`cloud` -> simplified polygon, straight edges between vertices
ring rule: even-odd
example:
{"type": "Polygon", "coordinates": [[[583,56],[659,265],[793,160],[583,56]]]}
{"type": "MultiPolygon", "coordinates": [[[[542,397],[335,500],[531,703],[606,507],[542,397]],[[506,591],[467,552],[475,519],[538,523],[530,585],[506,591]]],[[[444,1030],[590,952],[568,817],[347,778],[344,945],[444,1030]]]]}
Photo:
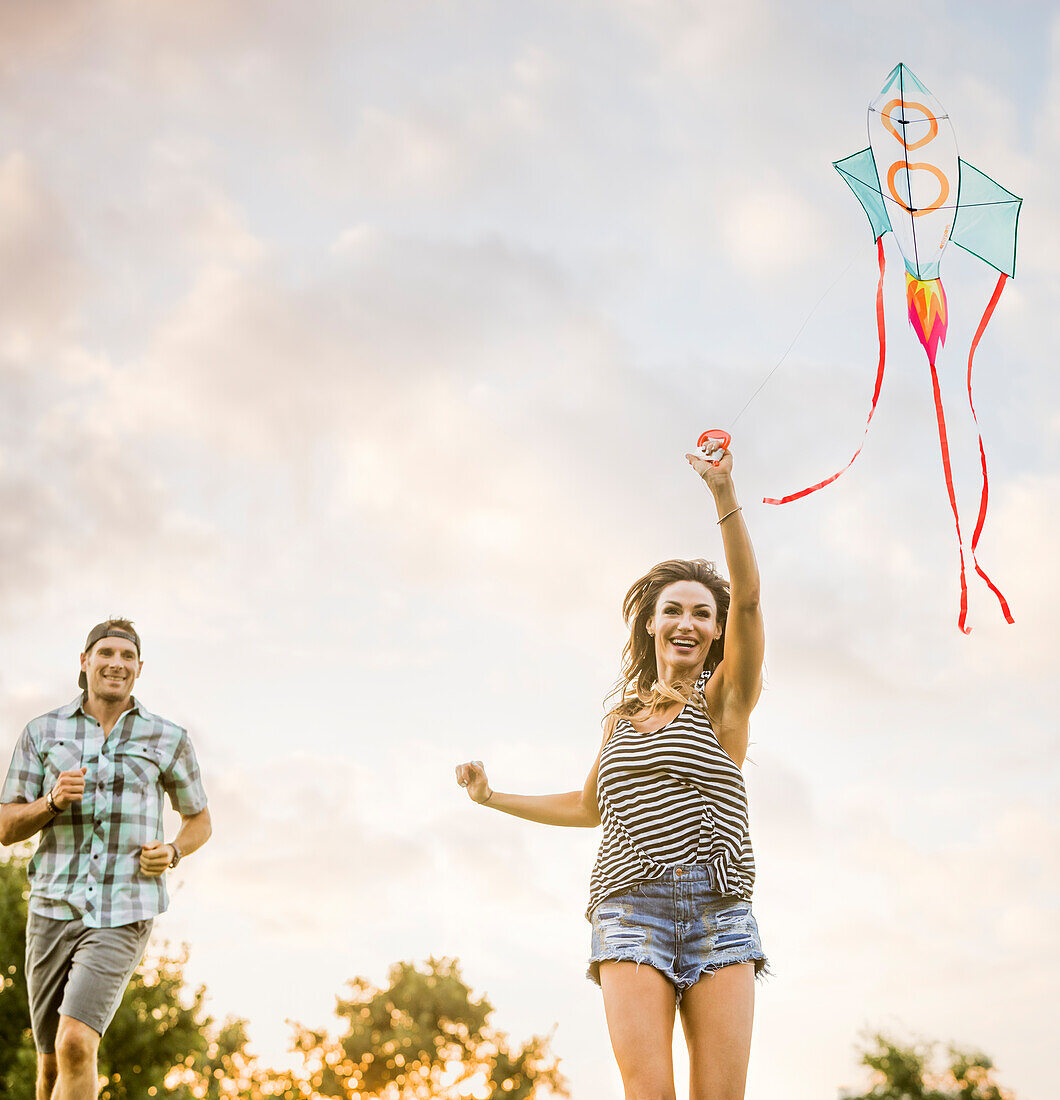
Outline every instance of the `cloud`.
{"type": "Polygon", "coordinates": [[[1060,475],[1052,471],[1039,474],[1025,474],[1012,484],[1004,487],[990,517],[992,549],[991,561],[1002,560],[1005,568],[1005,588],[1018,623],[1006,631],[1005,646],[985,662],[996,676],[998,672],[1016,682],[1045,682],[1049,679],[1048,670],[1054,667],[1056,642],[1055,624],[1060,613],[1060,586],[1057,582],[1054,550],[1060,531],[1055,504],[1060,488],[1060,475]]]}
{"type": "Polygon", "coordinates": [[[56,62],[68,48],[78,42],[90,17],[92,5],[84,0],[62,0],[44,9],[38,6],[6,5],[0,11],[0,72],[11,81],[22,75],[35,62],[56,62]]]}
{"type": "Polygon", "coordinates": [[[539,554],[552,564],[565,557],[580,573],[591,563],[573,549],[590,538],[589,527],[621,504],[622,490],[604,477],[611,440],[638,432],[622,389],[644,385],[623,365],[623,351],[606,323],[576,302],[561,273],[537,256],[494,240],[468,246],[397,238],[359,227],[340,238],[329,276],[306,288],[286,287],[272,266],[206,267],[187,296],[160,325],[124,403],[114,409],[123,434],[164,433],[197,448],[264,457],[277,452],[297,465],[314,452],[326,454],[327,522],[369,527],[372,537],[410,561],[430,544],[434,571],[483,562],[523,578],[539,554]]]}
{"type": "Polygon", "coordinates": [[[738,199],[728,211],[723,230],[729,251],[736,266],[747,275],[776,276],[803,262],[802,256],[811,249],[815,241],[824,231],[823,218],[811,203],[800,196],[780,188],[773,190],[762,189],[750,191],[738,199]]]}
{"type": "Polygon", "coordinates": [[[71,227],[59,202],[49,191],[37,167],[25,153],[13,152],[0,160],[0,354],[8,367],[24,364],[39,344],[51,345],[59,332],[74,319],[86,276],[71,227]]]}
{"type": "Polygon", "coordinates": [[[752,47],[761,50],[764,38],[771,38],[773,21],[768,5],[757,1],[737,7],[724,4],[690,5],[679,0],[664,0],[658,3],[647,0],[623,0],[619,7],[647,40],[651,41],[665,58],[666,66],[699,83],[704,81],[705,74],[737,72],[743,68],[739,61],[742,51],[752,47]]]}
{"type": "Polygon", "coordinates": [[[209,845],[195,862],[196,890],[215,893],[260,935],[279,941],[292,936],[306,944],[323,936],[336,936],[352,924],[367,929],[405,892],[409,883],[431,873],[429,850],[400,827],[390,828],[366,814],[363,805],[367,785],[386,780],[349,761],[296,752],[260,764],[210,769],[209,795],[215,831],[221,842],[209,845]]]}
{"type": "Polygon", "coordinates": [[[5,506],[0,531],[0,553],[5,581],[0,587],[0,615],[9,620],[35,599],[74,578],[83,598],[96,599],[105,591],[127,590],[134,572],[139,570],[147,583],[167,578],[167,583],[180,587],[178,576],[188,576],[194,562],[212,550],[210,531],[201,521],[183,512],[152,470],[142,462],[130,440],[112,432],[102,420],[86,418],[77,394],[57,396],[49,409],[38,403],[43,395],[31,380],[21,384],[10,382],[8,396],[19,393],[34,416],[17,416],[18,402],[4,414],[6,442],[0,454],[0,498],[5,506]],[[128,560],[131,547],[135,547],[135,570],[128,560]]]}

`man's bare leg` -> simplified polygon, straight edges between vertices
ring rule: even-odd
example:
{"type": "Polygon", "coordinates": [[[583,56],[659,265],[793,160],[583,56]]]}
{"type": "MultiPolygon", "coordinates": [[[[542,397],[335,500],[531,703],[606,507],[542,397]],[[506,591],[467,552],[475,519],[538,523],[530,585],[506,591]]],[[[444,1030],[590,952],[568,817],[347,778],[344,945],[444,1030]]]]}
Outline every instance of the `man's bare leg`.
{"type": "Polygon", "coordinates": [[[61,1016],[56,1041],[56,1053],[58,1076],[52,1100],[97,1100],[99,1084],[97,1062],[98,1047],[101,1036],[89,1026],[71,1017],[61,1016]]]}
{"type": "Polygon", "coordinates": [[[38,1053],[38,1069],[36,1083],[36,1100],[51,1100],[56,1083],[58,1071],[57,1058],[55,1053],[38,1053]]]}

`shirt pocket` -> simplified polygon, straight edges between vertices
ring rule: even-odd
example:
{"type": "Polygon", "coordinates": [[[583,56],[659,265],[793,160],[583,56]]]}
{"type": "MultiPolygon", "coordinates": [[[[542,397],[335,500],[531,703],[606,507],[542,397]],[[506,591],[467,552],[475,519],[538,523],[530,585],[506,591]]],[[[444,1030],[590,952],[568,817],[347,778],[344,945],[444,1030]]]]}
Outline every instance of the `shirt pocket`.
{"type": "Polygon", "coordinates": [[[56,738],[47,742],[44,747],[46,782],[46,789],[51,789],[57,781],[61,772],[75,771],[80,769],[82,765],[82,747],[80,742],[72,738],[56,738]]]}
{"type": "Polygon", "coordinates": [[[126,789],[134,789],[141,792],[153,791],[160,784],[161,768],[158,750],[146,746],[126,745],[118,755],[116,761],[126,789]]]}

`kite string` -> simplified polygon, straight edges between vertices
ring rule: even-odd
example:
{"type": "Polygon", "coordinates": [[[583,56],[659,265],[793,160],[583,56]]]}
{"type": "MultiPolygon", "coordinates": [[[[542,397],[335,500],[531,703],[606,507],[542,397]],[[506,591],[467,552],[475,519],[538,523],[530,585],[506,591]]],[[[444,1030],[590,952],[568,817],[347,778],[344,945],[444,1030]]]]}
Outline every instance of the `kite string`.
{"type": "Polygon", "coordinates": [[[751,395],[730,423],[730,429],[736,423],[783,363],[791,351],[803,331],[825,299],[848,272],[861,251],[859,247],[853,253],[849,261],[837,277],[826,289],[808,313],[786,349],[778,361],[751,395]]]}
{"type": "Polygon", "coordinates": [[[838,479],[853,463],[860,454],[876,409],[883,382],[886,359],[886,341],[883,290],[886,266],[882,235],[876,240],[879,272],[876,296],[876,315],[878,332],[879,352],[878,364],[873,396],[864,434],[856,452],[843,468],[825,480],[782,498],[763,498],[763,503],[781,505],[804,497],[822,488],[838,479]]]}

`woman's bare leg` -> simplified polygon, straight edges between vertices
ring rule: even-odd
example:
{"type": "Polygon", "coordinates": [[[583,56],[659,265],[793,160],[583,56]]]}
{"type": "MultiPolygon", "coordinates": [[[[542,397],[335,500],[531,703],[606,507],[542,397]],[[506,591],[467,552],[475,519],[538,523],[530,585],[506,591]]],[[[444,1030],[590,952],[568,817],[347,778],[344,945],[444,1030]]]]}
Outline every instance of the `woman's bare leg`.
{"type": "Polygon", "coordinates": [[[676,1100],[673,1072],[672,1051],[676,1001],[675,991],[669,980],[651,966],[629,962],[602,962],[599,969],[608,1028],[613,1049],[623,1081],[626,1100],[676,1100]]]}
{"type": "Polygon", "coordinates": [[[681,1003],[681,1014],[690,1060],[690,1100],[744,1100],[752,1028],[754,997],[754,963],[728,965],[702,979],[684,993],[681,1003]]]}

